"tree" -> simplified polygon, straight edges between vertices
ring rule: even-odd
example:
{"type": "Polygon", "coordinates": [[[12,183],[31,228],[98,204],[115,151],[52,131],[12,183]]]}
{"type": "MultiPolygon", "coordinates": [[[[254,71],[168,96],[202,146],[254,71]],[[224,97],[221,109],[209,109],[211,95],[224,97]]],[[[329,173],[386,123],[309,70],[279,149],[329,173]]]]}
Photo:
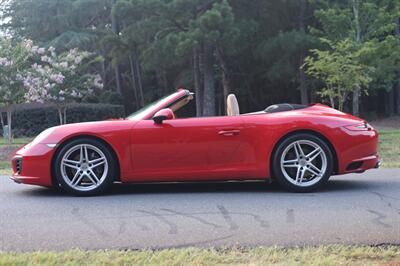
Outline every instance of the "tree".
{"type": "Polygon", "coordinates": [[[368,85],[371,81],[370,73],[374,70],[360,62],[359,44],[350,39],[346,39],[339,42],[335,45],[328,41],[325,42],[330,46],[330,50],[321,51],[317,49],[311,50],[311,51],[315,57],[310,56],[305,59],[307,73],[314,77],[322,79],[326,86],[321,90],[320,95],[323,97],[328,98],[333,108],[337,107],[341,111],[343,111],[344,104],[349,94],[359,89],[368,85]]]}
{"type": "MultiPolygon", "coordinates": [[[[367,64],[371,67],[378,69],[380,62],[375,61],[380,58],[376,56],[376,52],[379,51],[378,47],[385,45],[391,55],[394,55],[398,49],[396,45],[388,47],[389,44],[395,44],[392,40],[395,28],[395,18],[398,17],[399,2],[390,0],[384,1],[370,0],[362,1],[358,0],[344,1],[334,1],[318,0],[313,3],[318,7],[314,14],[319,20],[321,24],[321,28],[312,30],[315,34],[336,43],[349,38],[360,45],[357,47],[368,47],[371,49],[364,49],[363,64],[367,64]],[[368,51],[374,52],[369,56],[368,51]]],[[[382,88],[386,87],[389,82],[392,88],[396,80],[392,74],[382,79],[380,74],[370,77],[374,80],[369,84],[382,88]]],[[[361,88],[358,88],[353,91],[353,114],[359,115],[359,101],[361,88]]],[[[390,60],[385,63],[395,63],[386,66],[387,73],[393,73],[399,66],[399,62],[392,62],[390,60]]],[[[379,50],[384,53],[388,51],[379,50]]]]}
{"type": "Polygon", "coordinates": [[[100,75],[91,74],[87,72],[89,66],[102,58],[93,58],[93,54],[75,49],[57,55],[55,48],[51,47],[47,49],[43,48],[33,48],[32,52],[39,57],[33,65],[22,74],[19,78],[23,83],[26,89],[24,96],[28,102],[53,103],[57,108],[60,120],[60,124],[67,124],[67,119],[66,112],[69,102],[81,101],[90,96],[97,90],[102,90],[103,84],[100,75]]]}
{"type": "Polygon", "coordinates": [[[2,38],[0,41],[0,100],[3,108],[0,113],[2,120],[2,125],[4,130],[4,124],[2,114],[4,109],[6,113],[7,113],[8,137],[8,142],[11,143],[12,139],[12,113],[15,105],[24,101],[24,95],[22,77],[25,69],[29,67],[32,60],[32,55],[30,51],[32,45],[32,41],[27,41],[16,43],[7,38],[2,38]]]}

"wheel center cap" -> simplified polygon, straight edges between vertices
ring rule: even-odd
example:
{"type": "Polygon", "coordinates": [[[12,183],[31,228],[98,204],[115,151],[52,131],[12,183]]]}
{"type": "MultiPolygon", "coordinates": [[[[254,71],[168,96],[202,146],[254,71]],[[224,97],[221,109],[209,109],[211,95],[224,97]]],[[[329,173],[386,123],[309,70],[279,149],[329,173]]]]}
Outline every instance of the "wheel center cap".
{"type": "Polygon", "coordinates": [[[81,166],[81,169],[84,170],[88,169],[88,164],[87,163],[83,163],[81,166]]]}
{"type": "Polygon", "coordinates": [[[301,166],[305,166],[307,163],[307,162],[305,159],[301,159],[300,158],[299,163],[301,166]]]}

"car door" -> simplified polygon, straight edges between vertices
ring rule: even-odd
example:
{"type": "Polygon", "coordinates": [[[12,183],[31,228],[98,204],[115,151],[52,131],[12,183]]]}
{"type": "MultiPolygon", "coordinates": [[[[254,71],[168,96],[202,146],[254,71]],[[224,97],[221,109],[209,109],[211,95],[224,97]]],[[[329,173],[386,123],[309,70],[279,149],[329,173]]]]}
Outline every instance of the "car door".
{"type": "Polygon", "coordinates": [[[152,120],[140,120],[133,129],[131,137],[132,146],[131,150],[132,164],[134,171],[133,179],[145,181],[164,180],[178,181],[189,180],[204,180],[241,178],[248,160],[244,158],[248,141],[246,136],[242,118],[237,116],[224,117],[193,118],[166,120],[160,126],[152,120]]]}

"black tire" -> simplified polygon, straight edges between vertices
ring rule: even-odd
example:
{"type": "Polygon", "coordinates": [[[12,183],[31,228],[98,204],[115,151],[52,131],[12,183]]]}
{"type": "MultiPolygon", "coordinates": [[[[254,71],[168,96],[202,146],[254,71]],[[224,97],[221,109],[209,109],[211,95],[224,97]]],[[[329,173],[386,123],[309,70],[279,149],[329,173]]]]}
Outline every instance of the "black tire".
{"type": "MultiPolygon", "coordinates": [[[[273,155],[272,166],[272,171],[275,179],[285,189],[292,192],[310,192],[320,188],[325,184],[326,184],[332,174],[334,162],[332,153],[329,147],[324,140],[314,135],[305,133],[298,133],[288,137],[279,143],[273,155]],[[285,151],[285,156],[290,156],[289,152],[292,152],[293,156],[295,156],[291,161],[298,159],[294,154],[296,151],[294,147],[290,151],[290,145],[296,145],[293,143],[304,143],[301,149],[308,149],[307,145],[313,143],[320,147],[321,151],[321,159],[317,158],[321,162],[315,162],[321,164],[321,168],[320,175],[311,174],[308,169],[310,168],[309,163],[305,156],[301,156],[301,162],[295,162],[296,166],[289,166],[286,168],[281,165],[281,159],[285,151]],[[304,185],[300,180],[300,184],[297,183],[297,175],[304,169],[305,174],[310,175],[310,181],[305,180],[304,185]],[[290,175],[289,171],[294,171],[292,177],[296,174],[296,179],[292,178],[289,181],[290,175]],[[322,153],[324,153],[326,157],[323,159],[322,153]],[[316,175],[315,179],[311,178],[316,175]],[[307,182],[311,185],[306,185],[307,182]],[[283,167],[286,170],[282,170],[283,167]],[[324,171],[321,169],[327,169],[324,171]],[[289,168],[293,167],[293,169],[289,168]]],[[[308,155],[305,151],[304,154],[308,155]]]]}
{"type": "Polygon", "coordinates": [[[53,168],[53,172],[55,176],[55,179],[60,187],[64,190],[74,195],[79,196],[89,196],[98,195],[106,191],[111,185],[115,179],[116,172],[116,164],[115,159],[112,153],[107,146],[102,143],[102,142],[92,138],[82,137],[68,142],[60,148],[57,152],[54,162],[53,168]],[[76,189],[65,181],[62,172],[62,161],[65,154],[79,145],[92,145],[88,147],[94,147],[101,151],[105,157],[106,162],[107,166],[107,174],[105,174],[101,182],[92,189],[86,190],[84,191],[76,189]]]}

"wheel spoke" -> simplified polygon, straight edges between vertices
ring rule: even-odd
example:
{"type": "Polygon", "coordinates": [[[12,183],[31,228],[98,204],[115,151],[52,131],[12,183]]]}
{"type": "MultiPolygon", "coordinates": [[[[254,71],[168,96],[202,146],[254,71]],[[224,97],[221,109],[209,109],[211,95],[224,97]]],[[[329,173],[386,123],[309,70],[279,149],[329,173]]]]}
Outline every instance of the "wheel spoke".
{"type": "Polygon", "coordinates": [[[93,170],[89,168],[88,171],[87,175],[89,179],[94,183],[92,184],[96,184],[100,181],[97,176],[93,171],[93,170]]]}
{"type": "Polygon", "coordinates": [[[296,159],[292,160],[283,161],[283,166],[286,168],[294,168],[298,167],[297,162],[298,164],[298,160],[296,159]]]}
{"type": "Polygon", "coordinates": [[[64,158],[64,162],[68,163],[69,164],[78,166],[80,163],[81,162],[73,160],[65,159],[64,158]]]}
{"type": "Polygon", "coordinates": [[[78,170],[81,168],[77,167],[79,166],[71,163],[69,163],[64,160],[62,163],[64,166],[74,169],[78,170]]]}
{"type": "Polygon", "coordinates": [[[84,152],[83,145],[81,145],[80,148],[80,162],[83,162],[84,156],[84,152]]]}
{"type": "Polygon", "coordinates": [[[299,167],[298,168],[296,173],[296,177],[295,182],[299,184],[302,183],[305,171],[299,167]]]}
{"type": "Polygon", "coordinates": [[[297,158],[305,156],[304,155],[304,153],[299,142],[295,142],[294,145],[294,147],[297,158]]]}
{"type": "Polygon", "coordinates": [[[104,164],[105,164],[106,161],[103,157],[103,161],[101,161],[91,166],[90,168],[93,169],[104,164]]]}
{"type": "Polygon", "coordinates": [[[93,164],[101,161],[104,161],[106,159],[103,157],[95,159],[89,161],[89,163],[93,164]]]}
{"type": "Polygon", "coordinates": [[[308,171],[316,176],[320,176],[321,172],[321,170],[317,167],[311,163],[310,162],[308,169],[307,169],[308,171]]]}
{"type": "Polygon", "coordinates": [[[318,156],[320,154],[321,150],[320,148],[317,148],[315,149],[306,155],[307,160],[308,159],[312,158],[316,158],[313,156],[317,155],[318,156]]]}
{"type": "Polygon", "coordinates": [[[89,161],[88,150],[86,145],[82,146],[84,147],[84,157],[86,162],[88,162],[89,161]]]}
{"type": "Polygon", "coordinates": [[[321,149],[317,149],[312,152],[310,153],[314,153],[310,156],[309,154],[307,157],[309,160],[311,162],[317,158],[322,152],[322,150],[321,149]]]}
{"type": "MultiPolygon", "coordinates": [[[[79,185],[79,184],[83,178],[84,174],[83,173],[81,174],[76,178],[74,176],[74,179],[76,179],[71,182],[73,186],[75,186],[79,185]]],[[[80,171],[77,171],[78,174],[80,171]]]]}

